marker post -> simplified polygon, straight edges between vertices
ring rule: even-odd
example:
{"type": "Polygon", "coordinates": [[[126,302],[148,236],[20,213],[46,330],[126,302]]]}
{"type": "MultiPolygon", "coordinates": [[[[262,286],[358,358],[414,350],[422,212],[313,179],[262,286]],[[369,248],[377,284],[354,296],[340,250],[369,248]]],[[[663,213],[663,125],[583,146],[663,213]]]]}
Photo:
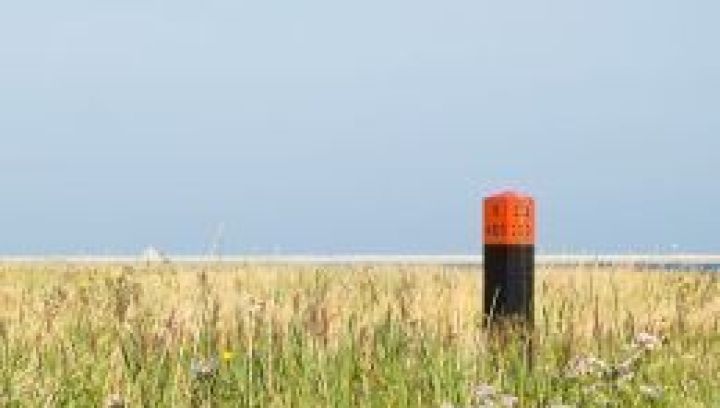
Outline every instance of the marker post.
{"type": "Polygon", "coordinates": [[[535,203],[533,197],[510,191],[487,197],[483,203],[484,223],[483,227],[484,249],[484,313],[489,325],[498,320],[506,320],[525,324],[531,328],[533,324],[533,301],[535,242],[535,203]]]}

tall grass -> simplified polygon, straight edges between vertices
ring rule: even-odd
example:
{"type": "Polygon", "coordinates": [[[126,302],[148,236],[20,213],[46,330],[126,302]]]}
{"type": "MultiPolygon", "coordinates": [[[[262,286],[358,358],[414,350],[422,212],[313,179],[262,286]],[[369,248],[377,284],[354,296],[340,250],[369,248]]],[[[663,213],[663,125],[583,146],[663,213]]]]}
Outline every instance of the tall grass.
{"type": "Polygon", "coordinates": [[[471,267],[400,266],[140,265],[90,265],[41,264],[0,266],[0,406],[227,407],[402,407],[515,406],[720,407],[720,280],[717,273],[675,273],[589,267],[540,269],[537,274],[535,331],[528,333],[520,329],[486,331],[481,314],[481,272],[471,267]]]}

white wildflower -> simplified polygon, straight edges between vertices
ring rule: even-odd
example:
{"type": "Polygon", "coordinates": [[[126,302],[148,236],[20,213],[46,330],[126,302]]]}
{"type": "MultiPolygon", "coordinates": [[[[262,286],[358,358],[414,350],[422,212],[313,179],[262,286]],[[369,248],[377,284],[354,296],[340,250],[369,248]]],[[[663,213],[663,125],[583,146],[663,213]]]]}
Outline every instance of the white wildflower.
{"type": "Polygon", "coordinates": [[[661,346],[662,342],[660,338],[654,335],[645,332],[641,332],[636,335],[633,341],[633,347],[644,350],[649,351],[656,350],[661,346]]]}
{"type": "Polygon", "coordinates": [[[663,392],[662,388],[657,386],[641,385],[639,388],[639,392],[646,397],[653,400],[657,400],[661,398],[663,392]]]}
{"type": "Polygon", "coordinates": [[[217,373],[219,368],[219,364],[217,358],[212,358],[205,360],[192,360],[191,362],[190,371],[193,378],[199,380],[206,380],[214,377],[217,373]]]}
{"type": "Polygon", "coordinates": [[[497,395],[497,390],[494,386],[486,384],[482,384],[478,386],[473,389],[473,394],[478,400],[485,401],[493,398],[497,395]]]}
{"type": "Polygon", "coordinates": [[[498,397],[501,406],[504,407],[509,408],[513,408],[518,406],[519,401],[518,397],[512,395],[504,394],[498,397]]]}
{"type": "Polygon", "coordinates": [[[571,361],[566,371],[568,376],[572,378],[581,377],[594,374],[598,375],[606,372],[608,368],[607,364],[604,361],[592,356],[586,357],[577,357],[571,361]]]}
{"type": "Polygon", "coordinates": [[[639,357],[638,355],[633,355],[628,358],[624,361],[614,366],[608,373],[611,379],[615,379],[621,381],[630,381],[634,376],[634,368],[639,357]]]}

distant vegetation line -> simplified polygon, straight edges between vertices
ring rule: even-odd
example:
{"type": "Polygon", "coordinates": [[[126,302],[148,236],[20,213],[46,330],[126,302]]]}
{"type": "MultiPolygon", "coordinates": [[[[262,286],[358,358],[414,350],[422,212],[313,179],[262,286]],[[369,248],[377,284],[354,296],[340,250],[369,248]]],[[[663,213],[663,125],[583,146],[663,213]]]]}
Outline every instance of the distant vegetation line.
{"type": "MultiPolygon", "coordinates": [[[[102,264],[115,263],[158,262],[185,263],[206,263],[210,262],[264,264],[323,264],[327,265],[362,264],[472,265],[481,265],[483,261],[482,255],[315,255],[183,255],[168,255],[155,251],[135,256],[127,255],[110,256],[78,255],[0,256],[0,263],[41,263],[56,262],[79,263],[97,263],[102,264]]],[[[592,265],[601,266],[631,266],[672,269],[687,269],[720,270],[720,255],[708,254],[608,254],[604,255],[550,254],[541,254],[536,257],[536,262],[540,265],[554,266],[592,265]]]]}

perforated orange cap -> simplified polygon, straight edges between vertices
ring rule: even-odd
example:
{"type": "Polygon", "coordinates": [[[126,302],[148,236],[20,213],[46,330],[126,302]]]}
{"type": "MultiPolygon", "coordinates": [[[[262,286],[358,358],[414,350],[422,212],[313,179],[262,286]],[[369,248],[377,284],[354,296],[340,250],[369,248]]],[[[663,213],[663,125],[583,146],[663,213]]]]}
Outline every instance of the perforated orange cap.
{"type": "Polygon", "coordinates": [[[535,203],[532,197],[515,192],[509,191],[485,198],[483,204],[484,223],[483,228],[484,243],[491,245],[495,244],[518,245],[535,245],[535,203]]]}

